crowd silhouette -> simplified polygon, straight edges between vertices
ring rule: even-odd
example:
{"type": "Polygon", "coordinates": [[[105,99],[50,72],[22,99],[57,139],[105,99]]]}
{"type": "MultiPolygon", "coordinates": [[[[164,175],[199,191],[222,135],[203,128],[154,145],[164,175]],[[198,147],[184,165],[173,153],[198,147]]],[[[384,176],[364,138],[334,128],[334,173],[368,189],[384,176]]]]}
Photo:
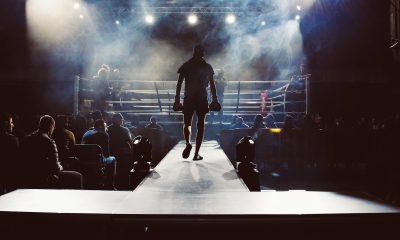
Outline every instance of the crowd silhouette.
{"type": "MultiPolygon", "coordinates": [[[[327,190],[345,190],[357,182],[356,189],[367,191],[398,205],[400,180],[399,174],[400,164],[397,159],[398,136],[400,132],[400,119],[399,114],[379,118],[373,117],[360,117],[356,118],[342,117],[323,118],[319,113],[300,117],[287,115],[282,123],[276,122],[273,115],[264,116],[256,115],[253,123],[246,123],[241,116],[233,116],[230,124],[222,124],[214,138],[218,139],[231,161],[235,161],[234,151],[225,145],[234,146],[238,138],[249,135],[255,137],[256,147],[256,156],[255,161],[261,174],[261,184],[271,188],[281,188],[283,180],[287,189],[305,188],[322,190],[327,181],[332,187],[327,190]],[[278,132],[270,131],[280,126],[278,132]]],[[[1,114],[1,122],[0,143],[2,147],[2,166],[0,171],[1,191],[3,193],[19,188],[88,188],[85,183],[86,172],[81,168],[76,160],[76,145],[100,145],[102,156],[103,183],[96,186],[102,189],[129,190],[129,173],[132,168],[132,139],[146,130],[162,132],[166,137],[158,144],[164,148],[170,147],[168,127],[158,123],[156,117],[151,117],[148,124],[125,120],[121,114],[109,114],[97,111],[84,116],[70,116],[60,115],[53,118],[47,115],[41,116],[24,116],[1,114]]],[[[160,154],[156,162],[162,160],[160,154]]]]}

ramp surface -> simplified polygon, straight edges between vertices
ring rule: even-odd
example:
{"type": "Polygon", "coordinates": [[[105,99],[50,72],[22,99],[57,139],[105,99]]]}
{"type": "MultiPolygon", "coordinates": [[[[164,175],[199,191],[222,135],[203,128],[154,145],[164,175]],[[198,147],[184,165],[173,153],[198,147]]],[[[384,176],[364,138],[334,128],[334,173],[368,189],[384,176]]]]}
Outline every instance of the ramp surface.
{"type": "Polygon", "coordinates": [[[203,143],[199,153],[205,158],[200,161],[193,161],[194,145],[192,149],[191,156],[187,159],[183,159],[181,155],[185,145],[183,141],[175,146],[159,164],[149,176],[143,180],[141,184],[136,188],[135,192],[152,191],[162,192],[185,193],[201,194],[206,193],[231,192],[249,192],[247,187],[237,175],[233,166],[225,154],[216,141],[208,141],[203,143]]]}

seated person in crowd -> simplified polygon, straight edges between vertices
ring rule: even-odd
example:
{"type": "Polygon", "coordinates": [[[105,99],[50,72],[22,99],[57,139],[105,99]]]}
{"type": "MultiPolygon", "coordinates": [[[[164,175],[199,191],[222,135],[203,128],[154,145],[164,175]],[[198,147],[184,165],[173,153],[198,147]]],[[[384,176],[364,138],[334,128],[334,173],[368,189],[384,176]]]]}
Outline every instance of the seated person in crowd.
{"type": "Polygon", "coordinates": [[[119,113],[112,115],[112,125],[108,126],[107,132],[109,136],[110,150],[111,154],[116,157],[117,164],[116,175],[116,186],[118,189],[129,190],[129,175],[130,171],[133,167],[133,162],[131,145],[132,139],[130,131],[125,127],[123,127],[123,116],[119,113]]]}
{"type": "Polygon", "coordinates": [[[150,119],[150,123],[145,126],[145,128],[150,128],[154,129],[163,130],[163,127],[157,123],[157,120],[153,115],[150,119]]]}
{"type": "Polygon", "coordinates": [[[99,119],[94,122],[94,126],[93,128],[86,131],[82,138],[82,144],[95,144],[99,145],[102,149],[104,156],[106,157],[110,156],[109,147],[109,136],[106,131],[106,126],[105,122],[101,119],[99,119]]]}
{"type": "Polygon", "coordinates": [[[18,138],[12,135],[13,127],[14,127],[13,122],[11,115],[5,114],[0,114],[0,145],[2,149],[1,163],[0,172],[0,195],[11,190],[15,189],[17,184],[15,177],[17,172],[16,170],[16,166],[18,155],[18,151],[19,145],[18,138]]]}
{"type": "Polygon", "coordinates": [[[106,125],[103,119],[97,119],[94,124],[94,128],[87,131],[83,136],[82,140],[82,144],[95,144],[100,146],[103,152],[104,157],[103,159],[103,163],[106,169],[105,172],[107,180],[106,183],[107,187],[111,189],[114,188],[114,181],[115,177],[116,165],[115,157],[110,156],[109,145],[109,136],[106,131],[106,125]]]}
{"type": "Polygon", "coordinates": [[[263,121],[264,119],[264,117],[260,114],[259,114],[255,116],[253,126],[252,124],[252,128],[256,130],[259,129],[266,128],[266,127],[263,121]]]}
{"type": "Polygon", "coordinates": [[[105,120],[104,119],[104,117],[102,112],[100,111],[95,111],[91,113],[91,115],[94,121],[101,119],[105,120]]]}
{"type": "Polygon", "coordinates": [[[132,139],[129,129],[122,126],[123,122],[123,116],[119,113],[112,115],[112,123],[113,124],[108,127],[107,132],[109,136],[109,143],[110,151],[112,155],[116,156],[124,152],[128,149],[131,150],[130,146],[132,139]]]}
{"type": "Polygon", "coordinates": [[[67,116],[63,115],[60,115],[56,117],[56,127],[54,131],[53,138],[57,146],[58,151],[59,155],[60,161],[64,164],[68,157],[71,157],[70,150],[73,145],[75,145],[75,137],[73,133],[67,129],[68,125],[68,120],[67,116]]]}
{"type": "Polygon", "coordinates": [[[82,175],[77,172],[63,171],[63,167],[59,161],[57,145],[50,137],[55,129],[55,121],[51,116],[45,115],[40,118],[38,129],[26,137],[21,144],[21,151],[23,154],[23,164],[21,167],[26,171],[22,174],[26,181],[24,185],[26,187],[41,188],[56,187],[65,186],[63,187],[82,188],[82,175]]]}

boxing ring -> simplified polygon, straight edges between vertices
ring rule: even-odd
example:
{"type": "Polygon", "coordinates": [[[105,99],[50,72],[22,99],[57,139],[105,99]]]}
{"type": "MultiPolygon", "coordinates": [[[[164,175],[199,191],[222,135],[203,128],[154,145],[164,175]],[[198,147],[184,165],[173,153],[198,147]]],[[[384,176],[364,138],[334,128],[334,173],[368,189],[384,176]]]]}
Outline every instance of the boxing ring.
{"type": "MultiPolygon", "coordinates": [[[[96,110],[103,110],[107,112],[116,112],[126,114],[133,114],[139,116],[147,116],[151,115],[160,116],[174,116],[169,119],[179,119],[180,114],[172,110],[175,95],[176,81],[163,81],[141,80],[136,79],[128,80],[110,80],[106,83],[109,87],[109,92],[105,98],[105,109],[96,109],[94,102],[99,89],[95,90],[96,80],[76,76],[74,83],[74,114],[85,112],[90,112],[96,110]]],[[[223,95],[223,115],[226,116],[238,115],[252,119],[255,115],[260,114],[266,115],[270,113],[276,116],[284,116],[288,114],[295,116],[301,116],[310,112],[310,103],[309,99],[310,85],[309,83],[310,75],[302,75],[300,76],[294,76],[289,80],[253,81],[228,81],[223,95]]],[[[182,99],[184,93],[180,93],[182,99]]]]}

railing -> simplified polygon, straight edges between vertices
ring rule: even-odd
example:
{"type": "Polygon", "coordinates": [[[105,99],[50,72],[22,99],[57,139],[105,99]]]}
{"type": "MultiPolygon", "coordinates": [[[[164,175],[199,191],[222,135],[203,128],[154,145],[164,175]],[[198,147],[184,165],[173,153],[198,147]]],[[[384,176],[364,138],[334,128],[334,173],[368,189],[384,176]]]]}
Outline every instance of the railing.
{"type": "MultiPolygon", "coordinates": [[[[255,115],[261,113],[261,104],[264,104],[268,112],[272,112],[278,114],[285,114],[289,113],[298,114],[306,114],[309,110],[309,102],[308,98],[309,88],[309,75],[300,79],[303,85],[300,89],[291,88],[295,81],[293,79],[289,80],[249,81],[228,81],[224,94],[224,104],[223,109],[225,115],[239,114],[248,115],[255,115]],[[263,90],[268,93],[267,101],[262,101],[260,95],[263,90]]],[[[149,113],[153,114],[156,113],[173,115],[172,106],[174,99],[170,93],[175,93],[176,81],[159,81],[137,80],[112,80],[107,82],[111,87],[111,93],[118,85],[120,90],[111,94],[106,98],[107,111],[143,114],[149,113]]],[[[96,80],[79,77],[75,77],[74,105],[74,113],[76,114],[80,111],[93,111],[93,107],[94,97],[97,91],[94,87],[96,80]]],[[[181,97],[185,94],[181,92],[181,97]]]]}

